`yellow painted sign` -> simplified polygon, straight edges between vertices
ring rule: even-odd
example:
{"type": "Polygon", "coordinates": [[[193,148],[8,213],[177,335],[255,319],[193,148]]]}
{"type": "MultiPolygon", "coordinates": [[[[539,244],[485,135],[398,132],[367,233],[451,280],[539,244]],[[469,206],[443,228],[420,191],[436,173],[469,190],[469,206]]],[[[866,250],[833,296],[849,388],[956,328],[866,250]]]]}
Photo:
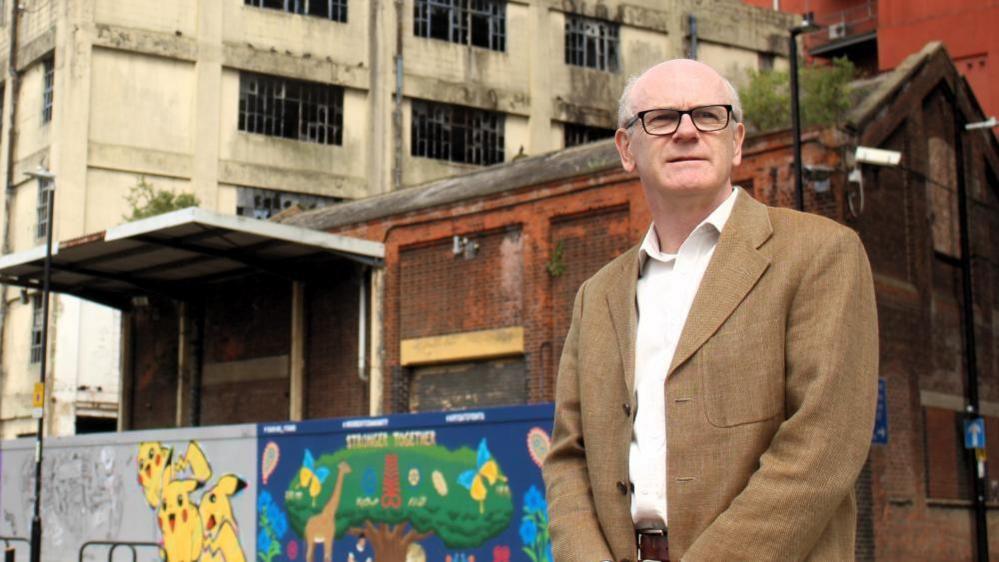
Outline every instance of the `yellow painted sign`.
{"type": "Polygon", "coordinates": [[[36,382],[34,387],[33,398],[33,408],[44,408],[45,384],[40,382],[36,382]]]}

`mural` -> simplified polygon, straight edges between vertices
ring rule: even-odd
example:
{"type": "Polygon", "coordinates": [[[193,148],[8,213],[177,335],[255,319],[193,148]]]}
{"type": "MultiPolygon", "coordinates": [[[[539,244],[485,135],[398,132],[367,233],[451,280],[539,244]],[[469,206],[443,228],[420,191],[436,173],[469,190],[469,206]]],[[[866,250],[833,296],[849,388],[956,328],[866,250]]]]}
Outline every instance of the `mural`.
{"type": "MultiPolygon", "coordinates": [[[[550,446],[551,404],[472,411],[256,425],[224,426],[106,434],[47,439],[43,468],[42,513],[44,526],[42,560],[107,560],[108,546],[82,547],[88,541],[121,541],[149,543],[136,552],[139,562],[552,562],[540,466],[550,446]]],[[[33,440],[26,439],[0,443],[0,536],[28,537],[33,504],[33,440]]],[[[18,560],[28,553],[18,545],[18,560]]]]}
{"type": "Polygon", "coordinates": [[[246,481],[233,474],[226,474],[220,477],[215,485],[202,493],[196,501],[190,495],[203,487],[212,477],[211,466],[197,441],[190,441],[182,455],[174,459],[173,449],[158,442],[144,442],[139,444],[137,457],[138,481],[146,501],[155,512],[164,552],[169,562],[209,561],[242,562],[246,560],[237,532],[237,524],[232,511],[231,498],[246,487],[246,481]]]}
{"type": "Polygon", "coordinates": [[[546,505],[543,498],[540,465],[550,443],[546,427],[550,424],[551,406],[543,406],[450,413],[406,415],[364,420],[322,421],[260,426],[257,457],[261,470],[261,489],[257,504],[258,558],[261,562],[305,561],[388,562],[473,562],[550,561],[546,505]],[[529,542],[521,518],[535,526],[529,542]]]}

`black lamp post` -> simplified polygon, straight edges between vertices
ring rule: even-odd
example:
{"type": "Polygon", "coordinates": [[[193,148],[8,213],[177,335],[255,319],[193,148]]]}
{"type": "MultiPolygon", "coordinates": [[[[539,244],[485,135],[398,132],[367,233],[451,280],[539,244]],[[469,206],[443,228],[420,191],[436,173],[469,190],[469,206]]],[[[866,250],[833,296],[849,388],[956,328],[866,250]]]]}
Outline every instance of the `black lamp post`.
{"type": "Polygon", "coordinates": [[[789,30],[790,86],[791,107],[795,185],[798,210],[804,211],[804,196],[801,147],[801,132],[799,98],[797,37],[801,34],[816,30],[820,28],[814,22],[813,12],[808,12],[803,15],[801,23],[789,30]]]}
{"type": "Polygon", "coordinates": [[[44,437],[44,413],[47,393],[45,389],[48,349],[47,350],[48,334],[51,269],[54,205],[55,174],[40,166],[35,171],[25,172],[28,176],[37,179],[46,191],[47,211],[46,246],[43,279],[43,308],[39,387],[35,392],[36,398],[33,414],[37,419],[35,458],[34,504],[30,540],[31,562],[41,562],[42,527],[40,515],[42,467],[42,457],[44,437]],[[40,391],[41,407],[36,401],[40,391]]]}

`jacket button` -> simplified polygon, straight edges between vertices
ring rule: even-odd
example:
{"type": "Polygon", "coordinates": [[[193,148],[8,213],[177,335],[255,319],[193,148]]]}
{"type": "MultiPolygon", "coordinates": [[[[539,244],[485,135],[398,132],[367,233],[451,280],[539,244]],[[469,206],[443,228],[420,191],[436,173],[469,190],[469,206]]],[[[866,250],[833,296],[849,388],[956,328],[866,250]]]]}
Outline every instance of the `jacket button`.
{"type": "Polygon", "coordinates": [[[630,404],[628,403],[624,403],[623,405],[623,409],[626,416],[630,418],[631,417],[632,409],[630,404]]]}
{"type": "Polygon", "coordinates": [[[628,492],[629,488],[627,483],[623,481],[618,481],[616,485],[619,491],[622,495],[626,495],[628,492]]]}

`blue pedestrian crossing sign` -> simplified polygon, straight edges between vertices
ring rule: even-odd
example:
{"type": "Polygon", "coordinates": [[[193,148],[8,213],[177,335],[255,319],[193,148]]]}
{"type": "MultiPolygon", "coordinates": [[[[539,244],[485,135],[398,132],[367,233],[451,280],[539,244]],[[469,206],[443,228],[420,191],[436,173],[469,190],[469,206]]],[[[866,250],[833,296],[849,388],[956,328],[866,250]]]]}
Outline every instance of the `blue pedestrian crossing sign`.
{"type": "Polygon", "coordinates": [[[888,417],[885,379],[879,377],[875,424],[872,439],[872,444],[886,445],[888,441],[888,417]]]}
{"type": "Polygon", "coordinates": [[[986,439],[984,419],[981,417],[977,417],[965,421],[965,449],[984,449],[986,446],[986,439]]]}

